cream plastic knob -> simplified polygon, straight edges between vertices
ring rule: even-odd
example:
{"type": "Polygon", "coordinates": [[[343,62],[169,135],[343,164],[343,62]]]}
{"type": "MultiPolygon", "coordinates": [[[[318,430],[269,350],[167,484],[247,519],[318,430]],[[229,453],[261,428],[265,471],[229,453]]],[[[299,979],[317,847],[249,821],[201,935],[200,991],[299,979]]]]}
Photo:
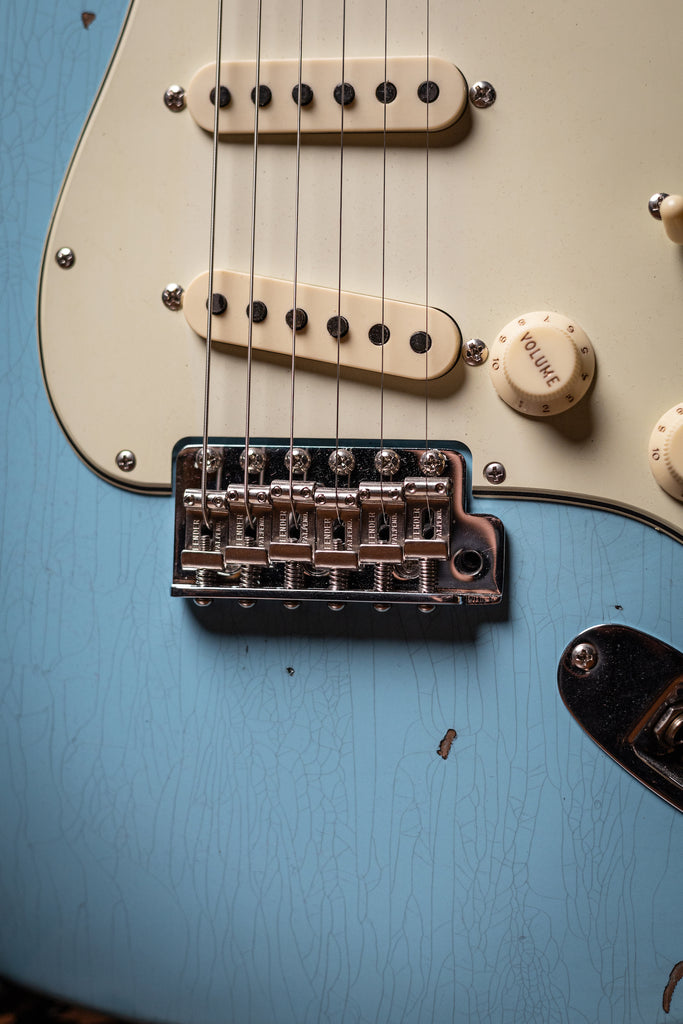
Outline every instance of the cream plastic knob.
{"type": "Polygon", "coordinates": [[[679,195],[668,195],[662,201],[659,207],[659,211],[666,233],[670,240],[679,245],[683,245],[683,196],[679,195]]]}
{"type": "Polygon", "coordinates": [[[574,321],[561,314],[545,311],[538,311],[525,314],[507,324],[502,330],[491,347],[490,373],[493,384],[500,397],[515,410],[530,416],[551,416],[565,411],[581,399],[589,387],[595,371],[595,358],[592,346],[584,330],[574,321]]]}
{"type": "Polygon", "coordinates": [[[683,501],[683,403],[668,410],[659,420],[654,428],[649,441],[649,462],[654,477],[660,487],[679,501],[683,501]]]}

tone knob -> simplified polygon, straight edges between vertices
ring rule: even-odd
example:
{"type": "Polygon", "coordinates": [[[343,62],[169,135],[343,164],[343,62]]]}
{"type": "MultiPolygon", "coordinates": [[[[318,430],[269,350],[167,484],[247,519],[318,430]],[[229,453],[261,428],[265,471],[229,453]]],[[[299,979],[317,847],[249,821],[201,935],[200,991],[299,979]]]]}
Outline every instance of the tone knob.
{"type": "Polygon", "coordinates": [[[514,409],[526,415],[544,417],[564,412],[582,398],[590,385],[595,369],[595,358],[592,346],[584,330],[574,321],[561,314],[545,311],[537,311],[526,314],[508,323],[502,330],[491,347],[490,372],[492,381],[499,396],[514,409]]]}
{"type": "Polygon", "coordinates": [[[659,420],[654,428],[649,441],[649,455],[650,467],[655,479],[661,488],[678,500],[683,502],[683,403],[668,410],[659,420]]]}

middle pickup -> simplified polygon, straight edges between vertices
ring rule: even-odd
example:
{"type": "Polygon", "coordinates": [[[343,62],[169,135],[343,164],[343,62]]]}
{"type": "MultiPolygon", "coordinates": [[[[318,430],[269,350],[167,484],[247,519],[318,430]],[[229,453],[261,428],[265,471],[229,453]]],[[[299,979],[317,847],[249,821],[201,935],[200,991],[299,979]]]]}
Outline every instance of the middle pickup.
{"type": "MultiPolygon", "coordinates": [[[[337,59],[312,59],[303,61],[301,93],[301,133],[340,133],[343,106],[344,133],[383,133],[385,111],[387,132],[437,132],[447,128],[459,119],[467,106],[467,85],[459,69],[441,57],[390,57],[385,65],[384,58],[346,58],[344,65],[344,81],[341,80],[341,62],[337,59]]],[[[262,60],[259,70],[259,134],[290,134],[297,132],[299,60],[262,60]]],[[[221,134],[249,134],[254,132],[256,64],[252,61],[221,62],[220,105],[218,127],[221,134]]],[[[197,125],[213,132],[216,70],[215,62],[204,66],[195,73],[187,91],[187,105],[197,125]]]]}
{"type": "MultiPolygon", "coordinates": [[[[462,339],[458,324],[441,310],[422,305],[386,299],[348,292],[300,283],[297,287],[296,337],[296,359],[336,365],[339,355],[340,366],[412,380],[434,379],[445,374],[458,360],[462,339]]],[[[292,305],[293,289],[290,281],[254,276],[252,342],[253,351],[291,356],[294,318],[292,305]]],[[[249,274],[216,270],[214,276],[212,342],[245,348],[248,343],[249,311],[249,274]]],[[[206,271],[192,281],[183,297],[183,309],[190,327],[205,340],[207,331],[208,275],[206,271]]]]}

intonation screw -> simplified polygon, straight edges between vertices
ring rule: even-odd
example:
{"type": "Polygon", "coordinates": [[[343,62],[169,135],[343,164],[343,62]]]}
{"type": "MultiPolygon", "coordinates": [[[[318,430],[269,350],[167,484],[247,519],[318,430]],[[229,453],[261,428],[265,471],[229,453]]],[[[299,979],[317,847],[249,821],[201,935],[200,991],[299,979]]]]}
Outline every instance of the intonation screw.
{"type": "Polygon", "coordinates": [[[487,347],[483,341],[479,339],[470,339],[463,345],[463,357],[466,363],[471,366],[478,366],[484,363],[488,357],[488,351],[487,347]]]}
{"type": "Polygon", "coordinates": [[[176,311],[182,307],[182,301],[183,289],[178,283],[169,283],[162,293],[162,302],[169,310],[176,311]]]}
{"type": "Polygon", "coordinates": [[[469,93],[470,100],[475,107],[482,109],[490,107],[496,101],[496,92],[494,87],[490,82],[484,81],[477,81],[471,87],[469,93]]]}
{"type": "Polygon", "coordinates": [[[168,87],[164,94],[164,102],[168,109],[174,112],[181,111],[185,106],[185,91],[183,87],[175,84],[168,87]]]}
{"type": "Polygon", "coordinates": [[[75,264],[75,253],[68,247],[62,247],[57,252],[55,256],[56,261],[59,266],[64,269],[69,269],[75,264]]]}
{"type": "Polygon", "coordinates": [[[121,450],[116,456],[116,463],[119,469],[124,472],[129,472],[134,469],[136,462],[136,458],[133,452],[129,450],[121,450]]]}
{"type": "Polygon", "coordinates": [[[592,643],[584,642],[576,645],[572,650],[571,655],[571,663],[573,667],[583,672],[587,672],[594,668],[598,660],[598,654],[595,647],[592,643]]]}
{"type": "Polygon", "coordinates": [[[485,466],[483,472],[486,479],[489,483],[496,485],[501,484],[506,479],[506,471],[504,466],[498,462],[491,462],[485,466]]]}

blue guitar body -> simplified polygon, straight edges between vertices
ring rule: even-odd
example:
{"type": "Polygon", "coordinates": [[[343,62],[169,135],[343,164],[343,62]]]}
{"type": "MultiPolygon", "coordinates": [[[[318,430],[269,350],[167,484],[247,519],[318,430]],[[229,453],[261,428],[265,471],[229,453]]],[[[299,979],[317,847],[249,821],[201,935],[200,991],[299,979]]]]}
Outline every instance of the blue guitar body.
{"type": "Polygon", "coordinates": [[[668,1019],[660,1002],[672,966],[682,959],[683,816],[608,759],[568,715],[556,688],[558,658],[574,635],[600,621],[622,622],[683,648],[683,546],[643,524],[607,512],[543,503],[475,499],[470,507],[502,518],[509,548],[505,599],[502,606],[443,609],[428,617],[406,607],[381,616],[357,606],[335,616],[326,609],[198,607],[170,597],[172,499],[128,494],[98,479],[78,461],[55,422],[43,389],[35,341],[35,292],[50,207],[125,15],[123,0],[104,5],[86,31],[74,0],[8,0],[0,17],[4,45],[1,173],[4,367],[1,384],[4,409],[0,746],[0,972],[30,986],[135,1018],[193,1024],[277,1024],[437,1022],[653,1024],[683,1018],[683,996],[675,994],[668,1019]],[[436,752],[449,728],[457,733],[446,760],[436,752]]]}

